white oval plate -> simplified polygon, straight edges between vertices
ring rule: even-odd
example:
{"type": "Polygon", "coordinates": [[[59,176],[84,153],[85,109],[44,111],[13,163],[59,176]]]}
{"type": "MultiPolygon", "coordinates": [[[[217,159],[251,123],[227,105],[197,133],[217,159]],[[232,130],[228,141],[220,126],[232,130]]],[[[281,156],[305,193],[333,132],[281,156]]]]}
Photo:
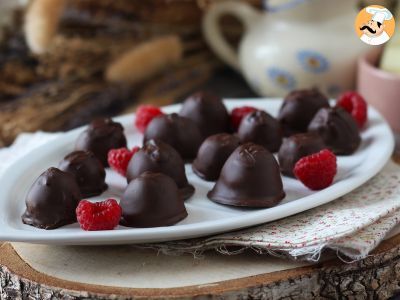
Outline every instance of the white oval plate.
{"type": "MultiPolygon", "coordinates": [[[[394,140],[390,128],[376,110],[369,108],[369,121],[366,128],[362,133],[362,143],[356,153],[350,156],[338,156],[338,172],[333,185],[321,191],[313,192],[294,179],[283,177],[284,187],[287,196],[278,206],[267,209],[242,209],[219,205],[207,199],[206,194],[214,184],[203,181],[193,174],[190,165],[186,166],[188,179],[196,188],[196,194],[185,203],[189,214],[187,218],[174,226],[149,228],[130,228],[119,226],[116,230],[110,231],[84,232],[77,223],[52,230],[42,230],[21,223],[21,216],[25,208],[25,196],[32,183],[43,171],[52,166],[57,166],[59,161],[67,154],[73,150],[76,138],[83,131],[84,127],[68,132],[46,144],[35,149],[12,165],[1,179],[0,210],[0,241],[17,241],[47,244],[84,245],[125,244],[134,243],[158,242],[206,236],[256,225],[272,221],[292,215],[326,203],[346,194],[363,184],[381,170],[390,157],[394,148],[394,140]]],[[[247,100],[226,100],[227,109],[244,105],[249,105],[261,108],[276,116],[282,101],[278,99],[251,99],[247,100]]],[[[126,185],[124,178],[112,171],[107,169],[107,182],[110,187],[108,191],[92,200],[99,200],[111,197],[119,199],[126,185]]],[[[130,147],[141,144],[142,135],[133,127],[133,115],[127,115],[114,119],[124,125],[130,147]]],[[[180,111],[180,104],[162,108],[167,113],[180,111]]]]}

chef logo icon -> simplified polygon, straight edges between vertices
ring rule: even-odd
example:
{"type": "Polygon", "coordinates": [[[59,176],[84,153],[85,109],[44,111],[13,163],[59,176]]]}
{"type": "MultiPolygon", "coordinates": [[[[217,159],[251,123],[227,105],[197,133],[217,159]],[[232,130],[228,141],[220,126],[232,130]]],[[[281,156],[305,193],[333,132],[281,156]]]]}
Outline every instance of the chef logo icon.
{"type": "Polygon", "coordinates": [[[360,11],[356,19],[355,26],[356,31],[360,39],[365,43],[371,45],[380,45],[385,43],[390,40],[390,39],[394,33],[395,25],[395,21],[393,16],[391,12],[386,8],[382,6],[377,5],[373,5],[367,7],[360,11]]]}

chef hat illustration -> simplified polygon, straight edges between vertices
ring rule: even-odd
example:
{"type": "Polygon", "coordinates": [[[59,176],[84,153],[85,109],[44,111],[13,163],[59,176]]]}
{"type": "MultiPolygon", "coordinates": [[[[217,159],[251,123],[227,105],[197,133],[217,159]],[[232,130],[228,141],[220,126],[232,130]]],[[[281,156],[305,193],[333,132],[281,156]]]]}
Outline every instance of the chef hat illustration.
{"type": "Polygon", "coordinates": [[[393,17],[391,13],[388,9],[384,8],[368,7],[366,9],[367,13],[371,14],[373,15],[372,20],[377,22],[382,23],[386,20],[390,20],[393,17]]]}

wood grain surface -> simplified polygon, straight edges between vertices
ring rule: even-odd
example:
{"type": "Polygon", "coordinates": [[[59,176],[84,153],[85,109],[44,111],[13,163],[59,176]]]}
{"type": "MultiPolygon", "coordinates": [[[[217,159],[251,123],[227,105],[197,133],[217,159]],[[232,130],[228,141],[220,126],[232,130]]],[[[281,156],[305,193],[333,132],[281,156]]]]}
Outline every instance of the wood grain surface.
{"type": "Polygon", "coordinates": [[[400,234],[390,239],[385,241],[366,259],[349,264],[334,259],[323,263],[281,271],[203,285],[197,285],[179,288],[156,289],[122,288],[87,284],[64,280],[41,273],[33,269],[20,257],[9,243],[3,244],[0,248],[0,257],[1,299],[109,299],[154,298],[168,298],[183,299],[187,298],[208,299],[237,299],[244,298],[257,299],[263,297],[267,299],[340,299],[386,299],[398,292],[398,279],[400,275],[400,234]]]}

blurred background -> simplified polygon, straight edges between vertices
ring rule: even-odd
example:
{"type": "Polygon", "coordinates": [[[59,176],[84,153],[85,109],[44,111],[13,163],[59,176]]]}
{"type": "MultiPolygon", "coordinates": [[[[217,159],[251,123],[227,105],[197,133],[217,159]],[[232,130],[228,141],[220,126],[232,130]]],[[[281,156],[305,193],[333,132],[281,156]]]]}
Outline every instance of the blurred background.
{"type": "Polygon", "coordinates": [[[195,90],[208,90],[226,98],[269,96],[280,97],[297,88],[317,87],[333,98],[345,90],[358,88],[367,100],[392,115],[387,116],[395,130],[400,130],[400,85],[399,72],[400,51],[399,32],[384,48],[365,45],[358,39],[354,29],[354,21],[359,9],[371,4],[384,5],[398,17],[398,1],[318,0],[248,0],[228,2],[221,0],[36,0],[30,1],[0,0],[0,147],[10,145],[19,133],[40,130],[53,131],[66,130],[88,123],[95,117],[112,116],[134,111],[138,104],[148,103],[163,105],[181,101],[195,90]]]}

